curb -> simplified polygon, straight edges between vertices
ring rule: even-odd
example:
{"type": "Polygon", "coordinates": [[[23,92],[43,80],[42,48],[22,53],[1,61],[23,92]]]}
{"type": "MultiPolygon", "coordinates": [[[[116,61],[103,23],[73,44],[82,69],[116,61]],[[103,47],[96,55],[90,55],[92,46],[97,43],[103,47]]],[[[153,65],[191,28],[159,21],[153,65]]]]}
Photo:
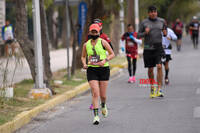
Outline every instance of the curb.
{"type": "Polygon", "coordinates": [[[114,64],[109,66],[112,67],[117,68],[115,67],[120,68],[126,68],[128,64],[127,63],[126,61],[125,63],[121,64],[114,64]]]}
{"type": "MultiPolygon", "coordinates": [[[[41,112],[45,111],[54,107],[57,105],[62,103],[68,100],[89,90],[90,88],[88,82],[86,82],[76,87],[72,90],[68,91],[63,94],[59,95],[43,104],[36,107],[31,110],[27,111],[25,111],[19,114],[11,121],[4,124],[0,126],[0,133],[11,133],[22,127],[24,125],[28,123],[32,120],[32,118],[36,116],[41,112]]],[[[112,68],[110,74],[111,72],[111,76],[112,76],[118,73],[121,67],[122,66],[123,66],[123,68],[127,66],[127,63],[124,63],[118,67],[112,68]]]]}

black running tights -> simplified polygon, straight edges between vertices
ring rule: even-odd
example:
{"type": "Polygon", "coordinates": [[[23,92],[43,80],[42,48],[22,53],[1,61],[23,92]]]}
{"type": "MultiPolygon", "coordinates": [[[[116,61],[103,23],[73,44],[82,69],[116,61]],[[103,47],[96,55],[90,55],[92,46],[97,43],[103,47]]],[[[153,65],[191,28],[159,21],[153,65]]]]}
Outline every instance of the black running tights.
{"type": "Polygon", "coordinates": [[[127,56],[128,66],[128,70],[130,78],[131,76],[135,76],[136,69],[136,65],[137,59],[132,59],[131,57],[127,56]]]}

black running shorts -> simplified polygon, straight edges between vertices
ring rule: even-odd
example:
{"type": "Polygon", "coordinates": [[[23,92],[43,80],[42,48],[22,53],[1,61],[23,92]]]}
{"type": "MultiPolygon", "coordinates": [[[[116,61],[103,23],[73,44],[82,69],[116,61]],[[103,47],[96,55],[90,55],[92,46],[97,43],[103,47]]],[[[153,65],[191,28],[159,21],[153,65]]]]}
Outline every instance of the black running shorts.
{"type": "Polygon", "coordinates": [[[166,60],[167,62],[171,60],[172,60],[171,55],[166,55],[166,60]]]}
{"type": "Polygon", "coordinates": [[[14,42],[13,38],[12,40],[6,40],[5,44],[7,45],[8,44],[9,45],[13,43],[14,42]]]}
{"type": "Polygon", "coordinates": [[[104,81],[108,81],[110,76],[110,68],[108,67],[88,67],[87,72],[87,79],[88,81],[93,80],[104,81]]]}
{"type": "Polygon", "coordinates": [[[154,67],[158,64],[162,64],[161,58],[164,56],[165,56],[165,55],[164,51],[162,47],[157,47],[157,48],[149,50],[145,49],[143,53],[143,57],[145,69],[146,68],[154,67]]]}
{"type": "Polygon", "coordinates": [[[182,34],[176,34],[178,40],[182,39],[182,34]]]}

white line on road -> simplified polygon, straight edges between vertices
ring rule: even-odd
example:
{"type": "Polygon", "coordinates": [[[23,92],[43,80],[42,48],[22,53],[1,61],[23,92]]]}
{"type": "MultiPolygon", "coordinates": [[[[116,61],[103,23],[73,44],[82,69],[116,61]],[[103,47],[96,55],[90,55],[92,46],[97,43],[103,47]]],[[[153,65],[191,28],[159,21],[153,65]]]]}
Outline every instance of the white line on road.
{"type": "Polygon", "coordinates": [[[197,88],[196,90],[196,94],[200,94],[200,88],[197,88]]]}
{"type": "Polygon", "coordinates": [[[200,106],[194,108],[193,117],[196,118],[200,118],[200,106]]]}

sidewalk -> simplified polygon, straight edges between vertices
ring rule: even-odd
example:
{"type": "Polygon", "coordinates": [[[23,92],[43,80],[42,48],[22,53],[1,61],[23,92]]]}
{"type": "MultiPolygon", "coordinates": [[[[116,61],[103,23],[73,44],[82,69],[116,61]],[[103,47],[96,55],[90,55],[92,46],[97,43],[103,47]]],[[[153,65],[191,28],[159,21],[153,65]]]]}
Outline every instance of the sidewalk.
{"type": "MultiPolygon", "coordinates": [[[[63,69],[67,67],[67,50],[65,49],[58,49],[60,50],[55,50],[50,52],[50,58],[51,68],[52,72],[59,71],[57,70],[63,69]]],[[[20,82],[21,81],[25,79],[31,79],[31,72],[27,62],[25,58],[23,58],[23,65],[18,67],[16,71],[14,79],[14,83],[20,82]]],[[[9,80],[10,81],[13,74],[15,62],[15,59],[12,59],[11,57],[8,69],[8,78],[9,80]]],[[[72,50],[71,47],[69,51],[70,59],[70,65],[71,67],[72,54],[72,50]]],[[[0,60],[1,64],[2,62],[6,62],[5,58],[1,58],[0,60]]],[[[2,76],[0,78],[0,85],[2,82],[2,76]]],[[[3,74],[0,72],[1,76],[3,74]]],[[[11,82],[7,82],[9,83],[11,82]]]]}

